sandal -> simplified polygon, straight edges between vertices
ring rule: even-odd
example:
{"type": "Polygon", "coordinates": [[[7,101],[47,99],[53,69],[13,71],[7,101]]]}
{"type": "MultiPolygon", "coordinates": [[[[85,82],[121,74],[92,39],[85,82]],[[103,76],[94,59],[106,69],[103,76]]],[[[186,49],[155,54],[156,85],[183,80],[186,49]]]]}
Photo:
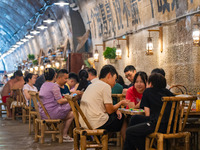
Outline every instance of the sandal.
{"type": "Polygon", "coordinates": [[[63,142],[74,142],[74,139],[69,136],[64,137],[63,135],[63,142]]]}

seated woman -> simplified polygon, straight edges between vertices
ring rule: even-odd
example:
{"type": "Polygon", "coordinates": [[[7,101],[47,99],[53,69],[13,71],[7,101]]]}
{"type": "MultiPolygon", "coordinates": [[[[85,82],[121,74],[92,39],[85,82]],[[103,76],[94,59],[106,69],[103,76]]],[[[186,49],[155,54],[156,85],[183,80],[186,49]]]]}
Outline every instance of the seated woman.
{"type": "Polygon", "coordinates": [[[79,77],[79,81],[80,81],[78,86],[77,89],[77,90],[81,91],[85,91],[89,84],[91,84],[91,82],[87,80],[88,78],[88,72],[86,70],[82,69],[83,70],[80,70],[78,75],[79,77]]]}
{"type": "MultiPolygon", "coordinates": [[[[34,74],[30,73],[28,73],[25,78],[26,79],[24,79],[26,84],[24,85],[23,89],[23,93],[26,100],[26,105],[29,106],[29,101],[31,98],[30,94],[27,92],[30,91],[38,92],[37,88],[34,86],[34,85],[36,81],[36,76],[34,74]]],[[[34,107],[33,101],[31,101],[31,106],[34,107]]]]}
{"type": "MultiPolygon", "coordinates": [[[[162,75],[158,73],[154,73],[156,74],[151,74],[148,81],[148,88],[144,91],[140,106],[142,109],[143,107],[145,112],[145,116],[139,115],[132,116],[130,124],[130,127],[127,128],[126,133],[126,139],[124,145],[124,150],[137,150],[135,149],[141,150],[145,150],[145,137],[149,134],[154,132],[155,128],[160,112],[163,103],[161,99],[164,96],[173,96],[173,94],[167,89],[166,88],[166,80],[163,75],[162,75]]],[[[171,108],[171,104],[166,105],[165,113],[163,114],[163,118],[160,125],[159,132],[163,132],[162,133],[166,132],[167,124],[168,124],[168,120],[171,108]]]]}
{"type": "Polygon", "coordinates": [[[124,80],[121,75],[118,75],[118,78],[116,82],[123,86],[123,89],[127,89],[128,87],[129,86],[125,84],[124,80]]]}
{"type": "MultiPolygon", "coordinates": [[[[60,90],[59,85],[55,83],[56,77],[56,73],[54,69],[50,68],[46,68],[44,72],[44,76],[46,80],[43,84],[40,89],[39,96],[43,104],[51,118],[52,119],[63,119],[65,120],[64,124],[65,123],[63,131],[63,142],[73,142],[73,138],[69,137],[67,134],[68,130],[70,125],[73,120],[73,113],[71,110],[71,108],[66,99],[62,98],[62,96],[60,90]]],[[[39,104],[39,109],[42,119],[47,119],[47,117],[44,112],[41,106],[39,104]]]]}
{"type": "Polygon", "coordinates": [[[147,76],[148,75],[144,72],[140,71],[141,72],[137,72],[134,77],[133,82],[133,86],[128,89],[126,95],[126,99],[130,100],[130,103],[129,103],[127,108],[139,108],[143,93],[146,88],[147,76]]]}

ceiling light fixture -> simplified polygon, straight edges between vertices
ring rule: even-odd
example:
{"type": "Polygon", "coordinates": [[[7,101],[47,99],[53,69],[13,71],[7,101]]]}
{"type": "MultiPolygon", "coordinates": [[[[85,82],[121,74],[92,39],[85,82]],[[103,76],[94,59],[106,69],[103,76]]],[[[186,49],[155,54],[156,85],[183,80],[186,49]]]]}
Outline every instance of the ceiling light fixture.
{"type": "Polygon", "coordinates": [[[35,30],[29,32],[32,33],[30,34],[36,35],[40,33],[39,31],[35,30]]]}
{"type": "Polygon", "coordinates": [[[29,39],[30,39],[34,37],[35,36],[30,35],[26,35],[28,36],[24,36],[29,39]]]}
{"type": "Polygon", "coordinates": [[[25,43],[25,42],[29,41],[29,40],[25,38],[20,40],[25,43]]]}
{"type": "Polygon", "coordinates": [[[22,45],[24,43],[19,41],[15,44],[20,45],[22,45]]]}
{"type": "Polygon", "coordinates": [[[55,3],[54,4],[62,7],[70,4],[68,2],[60,1],[55,3]]]}
{"type": "Polygon", "coordinates": [[[49,13],[48,15],[48,19],[47,19],[42,22],[50,24],[56,21],[53,19],[52,20],[49,13]]]}
{"type": "Polygon", "coordinates": [[[37,27],[38,29],[43,30],[49,27],[42,25],[41,25],[37,27]]]}
{"type": "Polygon", "coordinates": [[[12,47],[16,48],[21,47],[19,45],[15,45],[12,47]]]}

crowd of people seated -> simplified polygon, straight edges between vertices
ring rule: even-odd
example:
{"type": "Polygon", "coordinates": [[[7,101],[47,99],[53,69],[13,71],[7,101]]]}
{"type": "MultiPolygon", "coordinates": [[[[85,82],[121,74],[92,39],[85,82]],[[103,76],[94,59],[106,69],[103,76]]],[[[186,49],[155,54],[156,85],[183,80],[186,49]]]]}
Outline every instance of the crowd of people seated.
{"type": "MultiPolygon", "coordinates": [[[[138,149],[143,150],[145,146],[144,141],[146,135],[152,133],[154,130],[162,104],[161,98],[164,96],[174,96],[166,87],[168,87],[166,82],[164,69],[158,68],[153,69],[149,78],[146,73],[142,71],[137,72],[135,67],[131,65],[125,66],[124,73],[125,77],[130,81],[130,85],[126,85],[121,75],[118,75],[118,73],[114,66],[110,65],[104,65],[100,71],[99,75],[98,77],[97,72],[94,68],[84,69],[80,70],[78,74],[71,72],[70,73],[65,69],[61,69],[56,72],[53,68],[46,68],[43,74],[38,77],[34,74],[30,73],[26,74],[25,78],[20,70],[17,70],[12,78],[5,83],[1,94],[3,102],[7,104],[7,108],[10,112],[8,117],[11,117],[11,109],[10,107],[11,103],[8,99],[12,94],[12,89],[23,88],[23,93],[26,100],[26,105],[29,105],[29,101],[31,98],[28,91],[32,91],[39,92],[39,96],[44,106],[52,119],[64,119],[63,138],[63,142],[73,142],[73,138],[69,137],[68,133],[69,127],[74,118],[71,108],[64,96],[66,94],[75,94],[79,96],[79,103],[80,107],[93,129],[105,129],[109,132],[115,132],[120,131],[124,141],[124,150],[132,149],[130,150],[138,149]],[[145,112],[145,116],[134,115],[128,122],[126,117],[117,109],[123,105],[126,109],[135,108],[142,108],[145,112]],[[126,98],[118,102],[116,99],[112,99],[112,94],[122,94],[126,94],[126,98]]],[[[39,104],[40,115],[44,119],[48,118],[39,104]]],[[[80,116],[79,121],[82,127],[88,128],[80,116]]],[[[162,132],[165,131],[167,122],[163,119],[162,132]]]]}

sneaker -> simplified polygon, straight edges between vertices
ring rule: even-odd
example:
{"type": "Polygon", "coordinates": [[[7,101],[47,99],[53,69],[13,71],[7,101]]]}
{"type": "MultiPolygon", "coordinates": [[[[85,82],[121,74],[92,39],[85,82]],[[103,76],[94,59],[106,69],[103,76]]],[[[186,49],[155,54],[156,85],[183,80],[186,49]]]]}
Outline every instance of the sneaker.
{"type": "Polygon", "coordinates": [[[64,137],[63,135],[63,142],[73,142],[75,140],[69,136],[64,137]]]}

